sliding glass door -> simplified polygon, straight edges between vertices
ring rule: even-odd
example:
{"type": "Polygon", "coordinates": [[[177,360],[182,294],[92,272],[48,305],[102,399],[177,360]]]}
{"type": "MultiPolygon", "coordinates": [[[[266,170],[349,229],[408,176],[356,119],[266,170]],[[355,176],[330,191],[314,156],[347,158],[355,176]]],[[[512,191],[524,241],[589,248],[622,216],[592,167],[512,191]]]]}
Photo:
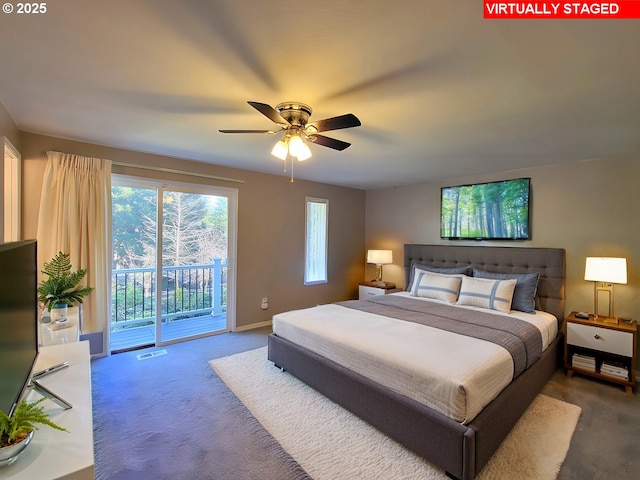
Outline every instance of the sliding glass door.
{"type": "Polygon", "coordinates": [[[226,290],[228,247],[228,198],[223,196],[172,190],[162,190],[162,228],[161,233],[162,255],[161,282],[158,289],[161,322],[157,330],[161,343],[213,332],[227,331],[227,299],[226,290]]]}
{"type": "Polygon", "coordinates": [[[111,351],[119,351],[153,345],[159,345],[229,331],[234,325],[233,265],[235,238],[236,190],[192,185],[156,185],[146,180],[114,177],[112,194],[113,202],[113,245],[111,351]]]}

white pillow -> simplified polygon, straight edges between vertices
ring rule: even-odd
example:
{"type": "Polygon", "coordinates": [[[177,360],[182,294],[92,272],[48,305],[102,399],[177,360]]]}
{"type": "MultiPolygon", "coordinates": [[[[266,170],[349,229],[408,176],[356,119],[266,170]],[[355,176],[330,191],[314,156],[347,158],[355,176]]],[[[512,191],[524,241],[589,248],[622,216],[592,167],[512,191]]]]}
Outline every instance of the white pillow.
{"type": "Polygon", "coordinates": [[[457,299],[463,275],[450,275],[433,273],[422,270],[416,269],[411,293],[414,296],[444,300],[450,303],[455,303],[457,299]]]}
{"type": "Polygon", "coordinates": [[[506,312],[510,312],[513,294],[517,281],[516,279],[502,280],[496,280],[467,277],[463,277],[457,304],[474,306],[506,312]]]}

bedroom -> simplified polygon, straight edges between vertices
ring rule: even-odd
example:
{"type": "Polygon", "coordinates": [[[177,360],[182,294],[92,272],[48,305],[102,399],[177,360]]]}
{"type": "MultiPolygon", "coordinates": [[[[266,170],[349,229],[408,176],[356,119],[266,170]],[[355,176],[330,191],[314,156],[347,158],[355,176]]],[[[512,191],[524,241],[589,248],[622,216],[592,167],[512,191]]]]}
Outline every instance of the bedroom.
{"type": "MultiPolygon", "coordinates": [[[[243,293],[237,309],[237,326],[246,328],[268,322],[273,313],[356,296],[358,282],[373,275],[373,269],[364,263],[366,248],[390,248],[400,260],[403,243],[445,243],[439,237],[439,194],[441,186],[525,176],[533,178],[532,240],[516,244],[520,246],[561,247],[567,249],[567,311],[589,309],[593,302],[592,284],[583,280],[585,256],[620,256],[628,258],[629,283],[616,289],[616,314],[639,319],[640,228],[634,194],[640,174],[638,126],[638,65],[630,50],[638,38],[628,23],[616,24],[612,39],[599,42],[578,27],[578,40],[571,42],[562,28],[530,22],[518,25],[533,39],[537,29],[555,35],[551,41],[567,41],[571,49],[547,50],[534,56],[534,43],[518,45],[521,56],[513,55],[513,63],[530,61],[527,72],[537,71],[542,89],[554,83],[554,68],[567,75],[572,69],[560,69],[568,56],[575,65],[575,74],[607,73],[599,79],[600,110],[591,112],[591,102],[580,103],[580,89],[590,90],[591,85],[575,82],[575,78],[563,78],[562,88],[578,90],[571,102],[563,103],[557,97],[558,109],[543,117],[544,126],[525,125],[519,138],[534,150],[542,135],[555,150],[538,152],[535,166],[525,164],[514,152],[514,139],[487,155],[474,156],[459,172],[443,170],[451,157],[441,156],[438,164],[427,166],[427,180],[389,182],[386,186],[352,187],[333,185],[323,175],[345,176],[342,164],[353,164],[355,182],[375,172],[384,179],[397,173],[400,149],[413,147],[413,136],[427,136],[420,148],[440,134],[453,144],[461,137],[487,139],[485,131],[472,132],[464,126],[482,119],[490,128],[500,131],[519,116],[495,118],[478,114],[490,107],[488,99],[468,94],[461,98],[476,101],[469,113],[460,99],[447,106],[436,102],[436,90],[418,102],[392,87],[408,91],[441,88],[448,78],[431,78],[427,70],[407,68],[419,56],[400,58],[385,69],[364,71],[345,80],[346,61],[320,79],[331,84],[330,93],[344,91],[344,101],[333,101],[329,107],[310,99],[329,116],[353,111],[363,118],[362,131],[340,132],[335,137],[352,140],[354,146],[339,154],[315,147],[312,160],[296,168],[296,180],[292,185],[268,154],[272,139],[219,138],[217,128],[264,128],[264,123],[244,102],[248,100],[280,101],[289,99],[290,92],[284,89],[291,70],[271,68],[272,86],[258,81],[263,64],[254,58],[238,67],[238,75],[248,77],[241,87],[229,85],[233,112],[200,126],[215,144],[228,151],[248,149],[256,168],[223,166],[188,160],[184,151],[146,153],[151,148],[123,146],[68,130],[50,131],[22,120],[22,108],[12,107],[11,87],[22,82],[28,91],[45,62],[35,65],[25,55],[11,61],[4,50],[0,86],[0,132],[20,150],[24,162],[22,234],[26,238],[35,237],[39,197],[47,150],[56,150],[120,161],[245,179],[240,191],[238,262],[238,291],[243,293]],[[300,277],[304,232],[304,196],[328,197],[331,203],[330,224],[330,266],[333,282],[311,288],[302,286],[300,277]],[[368,151],[385,148],[378,167],[348,159],[368,144],[368,151]],[[588,156],[578,157],[573,154],[582,145],[601,141],[603,148],[592,148],[588,156]],[[408,137],[401,126],[404,114],[410,114],[411,124],[421,126],[408,137]],[[599,118],[594,130],[586,130],[579,116],[599,118]],[[440,122],[452,124],[451,130],[427,133],[440,122]],[[270,298],[270,311],[260,310],[260,298],[270,298]],[[591,49],[600,61],[591,66],[586,51],[591,49]],[[348,87],[356,84],[371,88],[349,94],[348,87]],[[596,131],[610,138],[606,149],[596,131]],[[400,83],[384,85],[383,79],[393,80],[394,74],[400,83]],[[315,182],[305,176],[315,172],[320,175],[315,182]],[[380,84],[365,83],[378,77],[380,84]],[[393,115],[373,114],[376,109],[393,115]],[[420,103],[420,109],[411,108],[411,103],[420,103]],[[555,130],[560,137],[547,138],[555,130]],[[382,98],[371,101],[379,91],[382,98]],[[579,41],[587,42],[583,52],[579,41]]],[[[202,118],[212,94],[197,80],[177,87],[159,94],[160,86],[141,83],[130,89],[148,92],[140,98],[137,121],[175,109],[202,118]],[[187,87],[199,90],[192,98],[187,87]]],[[[87,85],[72,85],[78,96],[66,97],[60,85],[67,77],[51,71],[50,88],[68,104],[58,112],[66,112],[75,97],[84,109],[101,100],[83,95],[87,85]]],[[[451,24],[472,24],[476,11],[447,11],[443,1],[433,14],[435,25],[443,21],[441,29],[458,32],[451,24]]],[[[377,41],[357,65],[373,64],[376,55],[395,54],[401,45],[425,39],[415,32],[382,50],[385,42],[377,41]]],[[[94,123],[116,128],[117,121],[106,118],[114,103],[121,105],[133,99],[122,85],[109,85],[123,95],[109,98],[94,123]]],[[[402,285],[402,260],[385,267],[385,279],[402,285]]],[[[301,67],[320,76],[316,60],[305,58],[301,67]]],[[[316,57],[340,50],[335,44],[328,44],[316,57]]],[[[184,42],[209,39],[199,30],[184,42]]],[[[233,52],[249,54],[247,46],[239,43],[233,52]]],[[[598,21],[590,21],[589,27],[600,33],[598,21]]],[[[63,53],[51,58],[66,65],[63,53]]],[[[492,79],[478,78],[476,89],[492,79]]],[[[133,125],[132,130],[141,136],[143,128],[133,125]]],[[[406,9],[416,8],[416,2],[406,2],[406,9]]],[[[3,26],[15,17],[2,16],[3,26]]],[[[346,15],[342,1],[335,4],[346,15]]],[[[517,114],[534,106],[525,104],[517,114]]],[[[188,60],[198,62],[201,54],[188,60]]],[[[43,97],[37,102],[49,106],[43,97]]]]}

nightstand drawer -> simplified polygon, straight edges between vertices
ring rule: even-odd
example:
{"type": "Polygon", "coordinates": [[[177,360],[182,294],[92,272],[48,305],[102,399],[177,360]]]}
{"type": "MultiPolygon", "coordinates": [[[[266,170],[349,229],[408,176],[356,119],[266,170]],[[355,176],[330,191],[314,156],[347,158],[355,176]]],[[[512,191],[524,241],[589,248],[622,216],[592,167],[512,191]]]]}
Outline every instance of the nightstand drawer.
{"type": "Polygon", "coordinates": [[[359,299],[364,300],[374,296],[385,295],[401,291],[401,290],[395,287],[395,284],[386,283],[382,283],[382,286],[377,286],[376,282],[364,282],[359,284],[359,299]]]}
{"type": "Polygon", "coordinates": [[[567,325],[567,342],[568,344],[629,357],[633,357],[633,335],[630,333],[594,326],[573,323],[569,322],[567,325]]]}
{"type": "Polygon", "coordinates": [[[364,299],[373,296],[381,295],[385,295],[386,292],[384,288],[379,288],[361,285],[359,285],[359,298],[364,299]]]}

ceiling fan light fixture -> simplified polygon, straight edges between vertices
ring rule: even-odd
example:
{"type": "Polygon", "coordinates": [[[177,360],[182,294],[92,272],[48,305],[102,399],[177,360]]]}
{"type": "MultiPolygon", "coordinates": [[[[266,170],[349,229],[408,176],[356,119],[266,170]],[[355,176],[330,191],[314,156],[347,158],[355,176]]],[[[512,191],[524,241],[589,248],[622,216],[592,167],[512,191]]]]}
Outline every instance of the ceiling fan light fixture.
{"type": "Polygon", "coordinates": [[[289,148],[288,149],[288,144],[285,137],[278,141],[274,146],[271,152],[272,155],[282,160],[286,159],[289,148]]]}
{"type": "Polygon", "coordinates": [[[299,149],[297,157],[299,161],[303,161],[311,157],[312,155],[311,151],[307,145],[303,142],[301,146],[299,149]]]}
{"type": "Polygon", "coordinates": [[[304,142],[297,133],[291,136],[289,143],[289,153],[293,156],[298,157],[302,152],[304,146],[304,142]]]}
{"type": "Polygon", "coordinates": [[[305,139],[318,145],[340,151],[344,150],[352,144],[319,134],[323,132],[361,126],[361,122],[354,114],[350,113],[308,123],[313,110],[308,105],[298,102],[284,102],[279,104],[274,108],[267,104],[253,101],[247,103],[277,125],[280,129],[274,130],[236,130],[220,129],[219,133],[251,133],[274,134],[284,132],[283,138],[275,144],[271,151],[272,155],[284,161],[285,169],[287,157],[291,156],[291,181],[293,181],[293,158],[303,161],[313,156],[305,139]]]}

